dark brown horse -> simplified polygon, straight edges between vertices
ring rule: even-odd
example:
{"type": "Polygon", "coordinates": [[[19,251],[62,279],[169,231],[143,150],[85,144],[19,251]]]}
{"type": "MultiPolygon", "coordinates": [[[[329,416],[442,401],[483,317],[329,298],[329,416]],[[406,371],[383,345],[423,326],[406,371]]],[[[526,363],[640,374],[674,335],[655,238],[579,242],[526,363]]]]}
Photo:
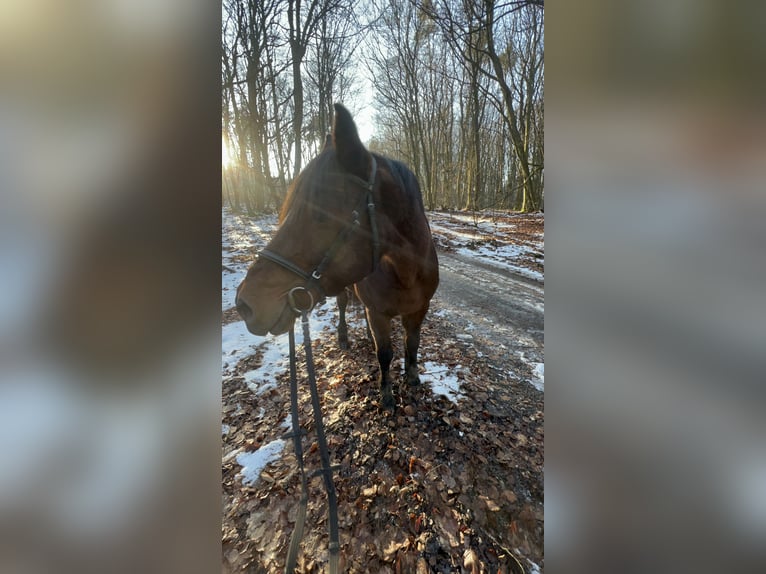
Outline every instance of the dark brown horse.
{"type": "Polygon", "coordinates": [[[394,405],[389,369],[393,356],[390,336],[392,319],[400,315],[405,333],[405,379],[411,386],[419,383],[417,360],[421,326],[438,283],[438,262],[417,179],[404,164],[370,152],[363,146],[351,115],[343,106],[336,104],[332,139],[320,154],[310,162],[293,183],[281,211],[279,230],[251,267],[237,291],[236,305],[249,330],[257,335],[286,333],[294,322],[297,309],[311,308],[322,297],[341,295],[346,287],[353,284],[358,297],[364,303],[380,366],[380,382],[384,408],[392,409],[394,405]]]}

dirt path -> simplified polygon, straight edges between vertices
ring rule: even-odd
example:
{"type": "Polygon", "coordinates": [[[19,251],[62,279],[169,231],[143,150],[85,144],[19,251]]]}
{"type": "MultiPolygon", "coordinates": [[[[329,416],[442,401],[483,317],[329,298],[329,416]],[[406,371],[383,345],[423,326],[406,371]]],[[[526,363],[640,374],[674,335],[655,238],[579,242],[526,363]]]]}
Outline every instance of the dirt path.
{"type": "Polygon", "coordinates": [[[500,349],[507,349],[517,356],[523,353],[528,362],[543,363],[544,327],[544,287],[541,283],[501,268],[490,266],[457,254],[441,252],[439,256],[440,264],[440,285],[435,298],[435,304],[454,325],[458,333],[463,332],[470,335],[481,353],[493,353],[500,349]]]}

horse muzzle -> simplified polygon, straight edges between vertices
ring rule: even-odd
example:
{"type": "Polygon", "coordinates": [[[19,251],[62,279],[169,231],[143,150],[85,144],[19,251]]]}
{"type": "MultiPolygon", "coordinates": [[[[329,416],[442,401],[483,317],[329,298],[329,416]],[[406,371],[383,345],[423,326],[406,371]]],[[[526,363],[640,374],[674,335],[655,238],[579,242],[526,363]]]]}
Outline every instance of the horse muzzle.
{"type": "Polygon", "coordinates": [[[237,296],[235,303],[237,311],[245,323],[249,332],[257,336],[264,336],[270,333],[277,335],[287,332],[294,321],[296,316],[287,304],[283,303],[281,310],[264,317],[262,313],[256,313],[254,309],[242,298],[237,296]]]}

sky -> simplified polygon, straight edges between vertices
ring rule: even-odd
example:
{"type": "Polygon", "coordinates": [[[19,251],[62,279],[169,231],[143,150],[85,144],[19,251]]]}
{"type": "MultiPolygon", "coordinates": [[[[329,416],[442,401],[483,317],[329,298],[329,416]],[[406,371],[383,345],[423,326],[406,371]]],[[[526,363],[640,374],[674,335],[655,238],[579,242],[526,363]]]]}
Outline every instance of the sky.
{"type": "Polygon", "coordinates": [[[356,65],[356,77],[359,87],[359,99],[348,109],[352,109],[352,113],[359,132],[360,138],[363,143],[368,144],[375,132],[375,121],[374,117],[375,111],[373,105],[374,97],[374,93],[371,80],[364,71],[362,66],[356,65]]]}
{"type": "Polygon", "coordinates": [[[373,115],[374,113],[371,104],[368,103],[358,112],[354,118],[359,132],[360,138],[367,145],[374,134],[375,128],[373,115]]]}

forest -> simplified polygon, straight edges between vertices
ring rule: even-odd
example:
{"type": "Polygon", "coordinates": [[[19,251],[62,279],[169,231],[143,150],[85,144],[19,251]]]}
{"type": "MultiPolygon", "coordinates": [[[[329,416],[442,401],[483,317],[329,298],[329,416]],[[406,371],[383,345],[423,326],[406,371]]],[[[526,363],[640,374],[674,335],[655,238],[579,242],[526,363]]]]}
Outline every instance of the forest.
{"type": "Polygon", "coordinates": [[[372,150],[407,163],[419,178],[426,209],[544,211],[544,0],[324,0],[224,0],[222,6],[222,40],[221,63],[223,155],[222,188],[224,206],[248,215],[278,210],[290,182],[320,149],[332,125],[333,102],[342,102],[358,120],[367,113],[373,129],[364,142],[372,150]]]}

